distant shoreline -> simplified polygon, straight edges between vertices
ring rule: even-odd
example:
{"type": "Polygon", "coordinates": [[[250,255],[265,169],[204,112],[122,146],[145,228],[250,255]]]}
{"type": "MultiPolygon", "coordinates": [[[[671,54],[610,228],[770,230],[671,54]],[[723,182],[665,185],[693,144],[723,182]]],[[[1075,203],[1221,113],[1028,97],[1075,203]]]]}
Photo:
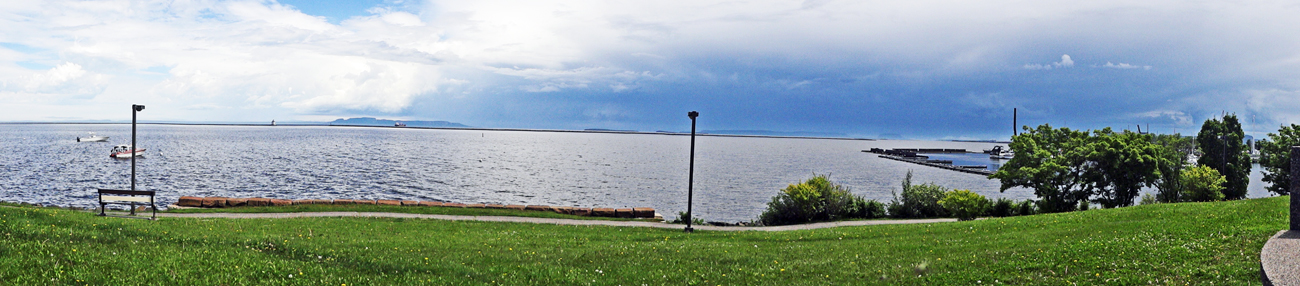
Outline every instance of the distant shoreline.
{"type": "MultiPolygon", "coordinates": [[[[486,131],[508,131],[541,132],[580,133],[629,134],[658,135],[689,136],[691,133],[667,132],[656,132],[613,130],[580,130],[546,129],[496,128],[468,127],[429,127],[352,125],[333,125],[322,123],[280,123],[275,125],[265,124],[237,123],[180,123],[150,122],[148,123],[136,123],[140,125],[206,126],[235,126],[258,127],[279,127],[283,126],[294,127],[312,126],[327,127],[351,127],[374,128],[414,129],[451,130],[486,131]]],[[[752,135],[695,133],[699,136],[753,138],[813,139],[868,141],[876,141],[879,139],[859,138],[833,137],[805,136],[752,135]]],[[[110,122],[0,122],[0,125],[84,125],[88,124],[97,125],[128,125],[132,123],[110,122]]]]}

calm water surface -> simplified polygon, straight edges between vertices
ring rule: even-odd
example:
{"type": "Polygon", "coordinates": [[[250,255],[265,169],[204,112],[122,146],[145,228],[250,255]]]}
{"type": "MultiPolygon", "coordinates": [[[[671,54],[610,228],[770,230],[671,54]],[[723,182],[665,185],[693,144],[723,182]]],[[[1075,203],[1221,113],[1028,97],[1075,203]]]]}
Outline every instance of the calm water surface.
{"type": "MultiPolygon", "coordinates": [[[[159,191],[162,203],[172,203],[180,196],[264,197],[290,199],[395,199],[507,204],[536,204],[590,207],[653,207],[669,218],[685,210],[690,136],[548,132],[447,130],[343,127],[139,125],[139,145],[149,150],[137,163],[137,189],[159,191]]],[[[699,217],[712,221],[748,221],[756,218],[779,189],[818,174],[828,174],[836,182],[869,199],[888,201],[909,169],[916,183],[933,182],[949,188],[969,189],[991,198],[1033,199],[1032,191],[1019,188],[998,192],[999,182],[979,176],[883,159],[860,151],[871,148],[943,148],[988,149],[997,144],[931,141],[885,141],[697,136],[694,208],[699,217]]],[[[95,188],[128,189],[130,161],[108,158],[112,145],[130,143],[130,126],[121,124],[64,124],[50,125],[0,124],[0,172],[0,200],[82,207],[95,207],[95,188]],[[79,143],[74,140],[90,132],[112,137],[107,143],[79,143]]],[[[960,164],[988,164],[996,168],[1000,163],[975,154],[952,158],[960,164]]],[[[1251,197],[1266,196],[1256,168],[1251,187],[1251,197]]]]}

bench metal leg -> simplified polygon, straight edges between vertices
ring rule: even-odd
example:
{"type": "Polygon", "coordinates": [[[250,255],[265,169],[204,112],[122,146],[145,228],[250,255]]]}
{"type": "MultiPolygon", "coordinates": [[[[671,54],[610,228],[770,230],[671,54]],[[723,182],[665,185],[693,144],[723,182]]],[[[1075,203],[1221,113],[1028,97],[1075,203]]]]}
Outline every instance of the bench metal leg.
{"type": "Polygon", "coordinates": [[[106,204],[101,202],[100,204],[101,206],[101,212],[97,215],[100,216],[106,216],[105,212],[106,204]]]}

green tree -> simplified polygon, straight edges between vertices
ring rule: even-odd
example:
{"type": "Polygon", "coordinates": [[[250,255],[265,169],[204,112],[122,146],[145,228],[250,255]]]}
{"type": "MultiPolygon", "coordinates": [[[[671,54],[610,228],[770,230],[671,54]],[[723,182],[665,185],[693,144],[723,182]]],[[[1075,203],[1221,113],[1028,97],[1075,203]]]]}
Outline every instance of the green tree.
{"type": "Polygon", "coordinates": [[[999,179],[1001,184],[1001,192],[1013,187],[1024,187],[1032,189],[1039,198],[1039,211],[1044,213],[1073,211],[1080,200],[1087,200],[1090,196],[1082,174],[1087,170],[1083,165],[1083,155],[1077,147],[1089,138],[1088,132],[1072,130],[1068,128],[1052,128],[1048,123],[1033,129],[1024,126],[1025,132],[1013,137],[1009,145],[1015,156],[988,178],[999,179]]]}
{"type": "Polygon", "coordinates": [[[983,196],[968,190],[955,190],[944,193],[944,198],[938,201],[938,204],[944,207],[947,211],[955,216],[961,221],[973,220],[978,216],[983,214],[988,211],[991,206],[991,202],[983,196]]]}
{"type": "Polygon", "coordinates": [[[1095,197],[1094,201],[1106,208],[1112,208],[1132,205],[1143,187],[1154,185],[1160,177],[1161,150],[1158,145],[1151,143],[1150,135],[1128,132],[1117,133],[1108,128],[1096,131],[1078,147],[1082,155],[1083,179],[1088,193],[1095,197]]]}
{"type": "Polygon", "coordinates": [[[1264,174],[1263,181],[1270,184],[1266,189],[1280,195],[1288,195],[1290,188],[1290,152],[1291,146],[1300,146],[1300,125],[1292,124],[1289,126],[1281,126],[1277,133],[1268,133],[1268,140],[1260,140],[1258,144],[1261,150],[1260,166],[1264,168],[1264,174]]]}
{"type": "Polygon", "coordinates": [[[1181,184],[1181,173],[1188,165],[1188,156],[1198,150],[1194,139],[1177,134],[1170,135],[1166,134],[1159,134],[1152,137],[1154,144],[1161,146],[1159,150],[1159,163],[1160,179],[1156,185],[1157,191],[1155,200],[1161,202],[1180,202],[1179,196],[1182,189],[1181,184]]]}
{"type": "Polygon", "coordinates": [[[1182,198],[1186,201],[1195,201],[1199,202],[1224,200],[1225,196],[1222,191],[1224,189],[1225,177],[1220,174],[1215,170],[1206,166],[1197,166],[1199,167],[1189,168],[1182,173],[1182,183],[1184,187],[1182,198]]]}
{"type": "Polygon", "coordinates": [[[1244,133],[1235,115],[1227,115],[1222,118],[1222,121],[1213,119],[1206,120],[1197,136],[1197,142],[1203,155],[1198,160],[1198,165],[1207,166],[1216,170],[1225,177],[1226,181],[1223,191],[1225,199],[1232,200],[1244,198],[1246,194],[1251,166],[1249,151],[1243,143],[1244,133]]]}

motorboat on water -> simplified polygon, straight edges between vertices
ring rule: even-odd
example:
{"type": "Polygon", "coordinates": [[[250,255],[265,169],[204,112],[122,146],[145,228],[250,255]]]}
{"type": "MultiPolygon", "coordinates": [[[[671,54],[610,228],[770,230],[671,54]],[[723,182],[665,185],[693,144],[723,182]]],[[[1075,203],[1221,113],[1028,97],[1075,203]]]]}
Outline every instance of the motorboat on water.
{"type": "Polygon", "coordinates": [[[983,150],[983,153],[990,155],[990,159],[997,160],[1011,159],[1015,154],[1010,150],[1000,145],[996,145],[993,149],[983,150]]]}
{"type": "Polygon", "coordinates": [[[86,137],[79,137],[77,138],[77,142],[106,142],[109,138],[110,137],[104,136],[100,136],[96,135],[92,132],[88,132],[90,136],[86,137]]]}
{"type": "Polygon", "coordinates": [[[111,151],[110,157],[115,158],[122,159],[131,158],[137,156],[142,156],[146,149],[142,148],[133,148],[129,145],[116,145],[111,151]],[[134,151],[131,150],[134,149],[134,151]]]}
{"type": "Polygon", "coordinates": [[[997,160],[1008,160],[1013,158],[1015,153],[1009,150],[1005,150],[997,153],[990,154],[990,159],[997,160]]]}
{"type": "Polygon", "coordinates": [[[992,155],[1001,153],[1006,150],[1003,145],[996,145],[991,149],[987,149],[983,150],[983,153],[992,155]]]}

